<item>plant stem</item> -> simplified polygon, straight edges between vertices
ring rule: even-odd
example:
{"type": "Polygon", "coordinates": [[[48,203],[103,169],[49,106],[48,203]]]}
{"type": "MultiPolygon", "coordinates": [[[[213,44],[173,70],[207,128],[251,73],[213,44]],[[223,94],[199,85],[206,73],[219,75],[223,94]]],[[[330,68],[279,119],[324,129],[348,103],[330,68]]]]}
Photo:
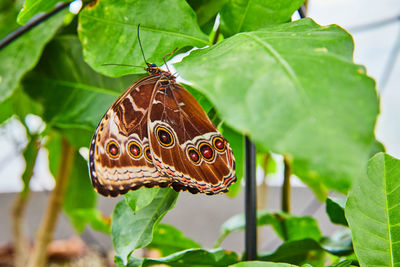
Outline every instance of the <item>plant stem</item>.
{"type": "Polygon", "coordinates": [[[24,188],[18,195],[14,201],[12,209],[12,230],[14,245],[15,252],[14,257],[14,265],[17,267],[25,267],[26,265],[29,253],[29,242],[24,231],[24,219],[26,208],[29,198],[29,185],[33,172],[37,157],[40,147],[41,143],[38,135],[34,134],[30,136],[30,140],[24,150],[23,155],[26,163],[25,170],[21,178],[24,183],[24,188]]]}
{"type": "Polygon", "coordinates": [[[282,196],[281,207],[282,211],[289,213],[290,211],[290,196],[291,188],[290,183],[291,169],[289,161],[287,157],[285,155],[284,158],[284,179],[282,189],[282,196]]]}
{"type": "Polygon", "coordinates": [[[267,200],[267,198],[268,186],[266,181],[268,173],[268,165],[270,157],[270,154],[268,153],[266,154],[265,154],[263,162],[264,178],[262,181],[261,185],[258,186],[257,189],[258,190],[257,195],[258,195],[257,202],[257,209],[263,210],[261,209],[266,209],[268,205],[266,204],[267,200]]]}
{"type": "Polygon", "coordinates": [[[26,266],[29,250],[29,245],[28,240],[24,232],[23,225],[23,219],[25,214],[26,208],[27,203],[29,198],[29,194],[24,196],[22,194],[18,194],[18,195],[14,201],[12,209],[12,219],[13,223],[12,227],[12,231],[14,242],[14,248],[15,252],[14,257],[14,263],[16,267],[22,267],[26,266]]]}
{"type": "Polygon", "coordinates": [[[28,262],[28,267],[41,267],[46,265],[47,247],[51,240],[52,240],[53,234],[62,204],[65,191],[66,190],[73,162],[75,150],[64,137],[62,140],[62,156],[56,179],[56,185],[52,192],[48,201],[48,206],[41,223],[37,232],[34,249],[32,254],[28,262]]]}

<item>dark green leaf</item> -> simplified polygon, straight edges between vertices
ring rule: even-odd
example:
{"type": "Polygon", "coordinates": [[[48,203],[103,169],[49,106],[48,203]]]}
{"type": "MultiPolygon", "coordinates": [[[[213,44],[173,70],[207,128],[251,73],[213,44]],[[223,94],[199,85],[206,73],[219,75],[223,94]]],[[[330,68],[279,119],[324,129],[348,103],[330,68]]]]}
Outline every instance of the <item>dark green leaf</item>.
{"type": "Polygon", "coordinates": [[[160,250],[162,256],[166,256],[171,254],[177,252],[188,249],[195,248],[201,248],[200,244],[199,244],[191,239],[187,238],[183,233],[171,225],[163,224],[159,224],[155,229],[153,235],[153,239],[151,243],[146,247],[160,250]]]}
{"type": "MultiPolygon", "coordinates": [[[[9,97],[18,85],[23,75],[28,71],[34,67],[40,56],[44,46],[53,36],[58,28],[62,25],[66,12],[61,12],[33,28],[5,47],[0,50],[0,102],[9,97]]],[[[9,33],[14,30],[16,25],[12,24],[10,25],[5,25],[5,30],[1,33],[9,33]]],[[[14,20],[16,17],[15,8],[5,9],[5,12],[15,15],[14,20]]],[[[10,14],[1,14],[2,18],[7,16],[10,14]]]]}
{"type": "MultiPolygon", "coordinates": [[[[257,210],[257,226],[271,225],[279,237],[287,241],[294,240],[298,240],[308,238],[318,241],[322,236],[316,220],[308,216],[299,217],[280,212],[273,212],[266,210],[257,210]]],[[[245,219],[243,214],[238,214],[227,220],[221,227],[221,235],[218,240],[216,246],[220,245],[224,238],[232,232],[244,230],[245,226],[245,219]]]]}
{"type": "Polygon", "coordinates": [[[222,249],[209,250],[203,249],[189,249],[170,255],[170,256],[157,259],[152,259],[146,258],[141,261],[139,259],[131,258],[127,266],[150,266],[156,264],[165,264],[170,266],[183,267],[190,266],[194,267],[207,266],[211,267],[218,266],[227,266],[235,263],[238,261],[238,257],[236,253],[231,251],[226,251],[222,249]],[[137,265],[138,263],[142,263],[142,265],[137,265]],[[134,263],[136,264],[131,264],[131,262],[134,263]]]}
{"type": "Polygon", "coordinates": [[[24,80],[24,89],[34,98],[41,102],[45,108],[44,113],[44,119],[53,126],[63,129],[75,129],[69,135],[73,137],[85,136],[87,146],[90,141],[91,135],[103,115],[124,89],[137,80],[140,76],[133,75],[117,79],[108,78],[99,74],[94,71],[82,60],[81,47],[77,38],[73,36],[64,36],[56,38],[47,46],[42,58],[37,67],[24,80]],[[81,129],[80,133],[74,136],[76,129],[81,129]],[[85,134],[81,135],[84,130],[85,134]]]}
{"type": "Polygon", "coordinates": [[[122,2],[108,0],[98,1],[93,5],[86,6],[80,13],[79,37],[83,45],[85,59],[96,71],[112,76],[119,76],[131,73],[144,73],[143,67],[129,68],[118,66],[101,66],[106,63],[119,64],[128,64],[138,66],[145,66],[138,42],[137,33],[138,24],[140,24],[140,36],[145,56],[148,62],[161,63],[163,56],[171,52],[176,48],[183,49],[195,46],[202,47],[208,44],[208,39],[198,26],[195,13],[184,0],[167,0],[156,2],[145,0],[130,0],[122,2]]]}
{"type": "Polygon", "coordinates": [[[327,198],[326,203],[326,211],[332,223],[333,222],[334,223],[343,225],[348,226],[347,220],[346,220],[344,211],[346,202],[346,198],[335,198],[331,197],[333,198],[327,198]]]}
{"type": "Polygon", "coordinates": [[[309,185],[313,183],[315,192],[324,186],[343,192],[347,191],[352,181],[362,171],[374,140],[374,129],[378,108],[378,104],[374,81],[364,73],[364,69],[352,62],[353,44],[351,36],[342,29],[334,25],[321,27],[308,18],[290,23],[272,26],[261,31],[237,34],[209,48],[196,50],[175,65],[182,77],[202,92],[215,106],[222,120],[238,131],[245,133],[263,149],[285,155],[292,159],[293,172],[309,185]]]}
{"type": "Polygon", "coordinates": [[[54,9],[55,5],[59,2],[68,2],[70,1],[50,0],[26,0],[23,8],[20,12],[17,18],[17,22],[22,25],[24,24],[30,19],[34,16],[40,13],[45,12],[49,12],[54,9]]]}
{"type": "Polygon", "coordinates": [[[368,162],[367,176],[357,180],[349,194],[345,211],[348,222],[352,233],[354,249],[361,266],[397,266],[400,262],[400,161],[384,153],[378,153],[368,162]]]}
{"type": "Polygon", "coordinates": [[[303,4],[304,0],[283,0],[279,1],[271,0],[231,0],[221,9],[221,30],[225,36],[230,36],[240,32],[252,31],[261,29],[271,24],[277,24],[290,21],[293,13],[303,4]]]}
{"type": "Polygon", "coordinates": [[[112,233],[111,235],[117,255],[125,265],[128,261],[128,257],[135,249],[143,247],[147,245],[151,242],[153,229],[167,212],[169,210],[173,207],[177,199],[178,193],[169,188],[161,188],[156,196],[150,204],[134,213],[125,200],[120,201],[116,206],[113,213],[111,229],[112,233]]]}
{"type": "Polygon", "coordinates": [[[323,251],[318,243],[318,242],[312,239],[304,239],[291,241],[286,242],[279,246],[277,250],[272,253],[266,254],[262,254],[258,255],[258,259],[264,261],[282,262],[294,264],[303,264],[306,259],[312,254],[323,251]]]}

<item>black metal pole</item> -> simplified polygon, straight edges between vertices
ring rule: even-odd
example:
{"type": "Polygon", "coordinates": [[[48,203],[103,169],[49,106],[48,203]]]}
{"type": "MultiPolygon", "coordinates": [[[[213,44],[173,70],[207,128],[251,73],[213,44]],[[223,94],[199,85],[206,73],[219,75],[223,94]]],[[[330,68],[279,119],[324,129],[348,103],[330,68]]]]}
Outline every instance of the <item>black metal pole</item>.
{"type": "Polygon", "coordinates": [[[255,145],[251,142],[247,136],[245,138],[245,180],[246,178],[245,187],[245,256],[246,260],[257,260],[257,228],[256,205],[256,149],[255,145]]]}

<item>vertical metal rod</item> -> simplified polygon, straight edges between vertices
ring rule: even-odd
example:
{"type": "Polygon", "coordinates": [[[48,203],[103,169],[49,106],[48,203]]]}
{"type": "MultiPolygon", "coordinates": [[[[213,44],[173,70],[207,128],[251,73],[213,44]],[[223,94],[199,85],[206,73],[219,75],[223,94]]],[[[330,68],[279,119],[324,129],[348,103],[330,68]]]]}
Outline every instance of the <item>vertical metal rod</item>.
{"type": "Polygon", "coordinates": [[[257,260],[257,229],[256,206],[256,165],[256,149],[255,145],[251,142],[247,136],[245,138],[245,175],[246,179],[245,188],[245,254],[246,260],[257,260]]]}

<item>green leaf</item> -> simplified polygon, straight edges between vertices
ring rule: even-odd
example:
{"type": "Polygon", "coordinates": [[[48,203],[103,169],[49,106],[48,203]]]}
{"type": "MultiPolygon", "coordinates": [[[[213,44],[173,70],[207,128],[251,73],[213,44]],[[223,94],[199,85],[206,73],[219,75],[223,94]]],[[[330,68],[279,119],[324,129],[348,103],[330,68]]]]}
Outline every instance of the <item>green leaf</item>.
{"type": "Polygon", "coordinates": [[[232,267],[293,267],[297,265],[295,265],[283,263],[268,262],[260,261],[243,261],[245,262],[240,262],[229,266],[232,267]]]}
{"type": "Polygon", "coordinates": [[[94,130],[101,118],[105,112],[122,92],[126,88],[137,80],[141,76],[133,75],[117,79],[108,78],[99,74],[94,71],[83,61],[81,47],[78,39],[74,36],[65,36],[55,38],[47,47],[37,67],[24,79],[23,83],[25,91],[32,97],[41,102],[45,108],[43,118],[54,127],[65,129],[73,129],[74,131],[69,133],[73,137],[85,136],[87,146],[94,130]],[[74,136],[76,129],[81,129],[80,133],[74,136]]]}
{"type": "MultiPolygon", "coordinates": [[[[34,67],[37,62],[46,43],[52,38],[56,31],[62,24],[66,11],[59,13],[38,25],[15,40],[2,49],[0,51],[0,101],[2,101],[12,94],[17,87],[23,75],[28,71],[34,67]]],[[[8,33],[14,30],[16,25],[6,25],[4,32],[8,29],[8,33]]],[[[15,9],[10,8],[5,10],[4,12],[15,14],[14,20],[16,18],[15,9]]],[[[1,14],[1,16],[6,16],[10,14],[1,14]]]]}
{"type": "Polygon", "coordinates": [[[279,1],[271,0],[230,0],[222,9],[220,14],[221,16],[221,31],[226,36],[230,36],[240,32],[252,31],[261,29],[271,24],[277,24],[290,21],[293,13],[303,4],[304,0],[283,0],[279,1]]]}
{"type": "Polygon", "coordinates": [[[122,2],[108,0],[98,1],[93,5],[88,5],[80,12],[78,33],[83,46],[85,60],[98,72],[115,77],[131,73],[144,73],[143,67],[136,68],[117,66],[102,66],[106,63],[119,64],[128,64],[138,66],[145,66],[138,42],[137,33],[138,24],[140,24],[140,38],[147,61],[161,64],[163,56],[178,48],[184,51],[193,46],[202,47],[208,44],[208,38],[199,28],[195,13],[184,0],[166,0],[156,3],[146,0],[130,0],[122,2]]]}
{"type": "MultiPolygon", "coordinates": [[[[279,237],[287,241],[294,240],[298,240],[308,238],[318,241],[322,236],[318,226],[317,222],[314,218],[305,216],[299,217],[281,212],[273,212],[266,210],[257,210],[257,226],[271,225],[274,230],[279,237]]],[[[238,214],[227,220],[221,227],[221,234],[215,246],[219,246],[222,242],[224,238],[232,232],[244,230],[245,226],[245,219],[243,214],[238,214]]]]}
{"type": "Polygon", "coordinates": [[[322,250],[318,242],[312,239],[304,239],[300,240],[288,241],[279,246],[277,250],[272,253],[258,255],[258,259],[264,261],[282,262],[294,264],[303,264],[309,257],[309,256],[318,252],[321,254],[322,250]]]}
{"type": "MultiPolygon", "coordinates": [[[[131,258],[127,266],[150,266],[156,264],[166,264],[171,266],[182,267],[191,266],[195,267],[204,266],[208,266],[212,267],[217,266],[227,266],[234,263],[238,261],[238,257],[236,253],[231,251],[226,251],[222,249],[209,250],[203,249],[189,249],[170,255],[170,256],[157,259],[152,259],[146,258],[141,260],[135,258],[131,258]],[[143,265],[138,265],[139,262],[143,265]]],[[[117,266],[123,266],[121,261],[117,258],[117,266]]]]}
{"type": "Polygon", "coordinates": [[[34,16],[40,13],[45,12],[49,12],[53,10],[55,6],[58,2],[68,2],[70,1],[50,0],[26,0],[23,7],[18,15],[17,20],[18,23],[22,25],[24,24],[30,19],[34,16]]]}
{"type": "Polygon", "coordinates": [[[187,237],[180,231],[171,225],[163,224],[159,224],[155,229],[153,233],[153,239],[151,243],[146,247],[160,250],[162,256],[166,256],[171,254],[177,252],[188,249],[195,248],[201,248],[201,245],[191,239],[187,237]]]}
{"type": "Polygon", "coordinates": [[[294,22],[270,27],[260,31],[237,34],[209,48],[196,50],[175,65],[182,77],[203,93],[215,106],[222,120],[236,130],[245,133],[263,149],[285,155],[292,159],[293,173],[304,181],[314,181],[314,190],[321,189],[320,183],[329,188],[344,192],[348,190],[353,178],[358,176],[363,169],[374,139],[374,129],[378,108],[378,103],[373,80],[366,75],[363,68],[352,63],[353,44],[351,36],[338,26],[319,26],[310,19],[303,19],[294,22]]]}
{"type": "Polygon", "coordinates": [[[22,198],[23,197],[27,197],[29,192],[29,185],[33,172],[36,161],[40,146],[40,140],[38,135],[32,135],[28,134],[30,139],[28,143],[23,152],[23,156],[25,161],[25,169],[23,174],[22,175],[22,180],[24,184],[24,187],[21,193],[22,198]]]}
{"type": "Polygon", "coordinates": [[[346,198],[335,198],[331,197],[333,198],[327,198],[326,201],[326,211],[332,223],[339,224],[346,226],[348,226],[348,224],[345,215],[345,211],[344,211],[346,203],[346,198]]]}
{"type": "Polygon", "coordinates": [[[151,203],[145,207],[134,213],[125,200],[120,201],[116,206],[113,213],[111,228],[111,235],[113,242],[115,251],[117,252],[117,257],[119,257],[124,264],[126,264],[129,256],[135,249],[143,247],[147,245],[151,242],[153,229],[167,212],[169,210],[173,207],[177,199],[178,193],[169,188],[161,188],[157,195],[151,203]]]}
{"type": "Polygon", "coordinates": [[[368,161],[367,176],[357,180],[349,194],[345,210],[347,219],[352,233],[354,249],[361,266],[398,266],[400,263],[400,167],[400,161],[384,153],[378,153],[368,161]]]}
{"type": "Polygon", "coordinates": [[[151,188],[141,188],[137,190],[131,191],[124,195],[124,197],[127,203],[134,213],[138,212],[138,211],[147,206],[151,203],[158,194],[158,193],[160,189],[159,187],[155,187],[151,188]]]}

